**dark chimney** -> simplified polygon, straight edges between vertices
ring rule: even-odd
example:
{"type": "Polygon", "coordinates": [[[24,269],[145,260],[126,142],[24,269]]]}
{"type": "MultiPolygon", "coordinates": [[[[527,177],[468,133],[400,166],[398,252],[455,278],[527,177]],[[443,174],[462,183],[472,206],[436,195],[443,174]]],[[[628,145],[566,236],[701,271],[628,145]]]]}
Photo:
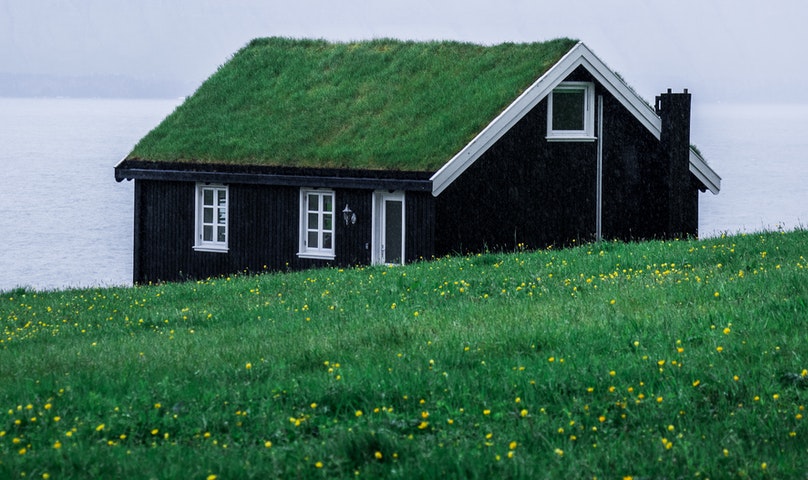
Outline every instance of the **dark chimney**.
{"type": "Polygon", "coordinates": [[[672,238],[682,238],[689,235],[696,235],[698,210],[693,208],[696,202],[691,184],[689,169],[690,141],[690,116],[691,96],[686,89],[681,93],[674,93],[668,88],[668,92],[656,97],[656,111],[661,119],[661,133],[660,138],[662,161],[667,167],[663,172],[668,199],[668,212],[667,235],[672,238]]]}

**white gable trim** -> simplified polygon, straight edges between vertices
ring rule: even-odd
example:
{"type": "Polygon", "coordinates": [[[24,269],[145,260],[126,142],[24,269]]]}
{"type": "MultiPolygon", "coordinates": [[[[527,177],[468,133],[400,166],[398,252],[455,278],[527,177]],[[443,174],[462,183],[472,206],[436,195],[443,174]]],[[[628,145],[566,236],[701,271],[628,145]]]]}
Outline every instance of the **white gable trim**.
{"type": "MultiPolygon", "coordinates": [[[[649,105],[644,101],[612,71],[583,43],[578,43],[552,67],[529,87],[460,151],[431,177],[433,188],[433,196],[438,196],[455,180],[533,108],[578,67],[583,65],[594,78],[615,97],[659,140],[661,129],[661,119],[649,105]]],[[[720,188],[720,178],[706,163],[703,159],[691,150],[690,161],[690,171],[715,194],[720,188]]]]}
{"type": "Polygon", "coordinates": [[[720,190],[721,179],[715,171],[708,166],[705,159],[693,149],[691,147],[689,159],[690,160],[689,171],[697,177],[706,187],[710,192],[717,195],[720,190]]]}

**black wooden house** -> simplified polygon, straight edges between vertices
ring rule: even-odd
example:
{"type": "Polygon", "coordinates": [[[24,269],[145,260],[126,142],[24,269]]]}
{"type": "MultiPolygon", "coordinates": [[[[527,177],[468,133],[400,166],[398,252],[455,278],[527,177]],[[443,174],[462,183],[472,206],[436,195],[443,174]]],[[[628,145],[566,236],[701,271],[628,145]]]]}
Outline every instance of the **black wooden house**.
{"type": "Polygon", "coordinates": [[[671,238],[698,235],[698,192],[719,193],[720,178],[690,144],[690,93],[668,91],[658,96],[652,108],[583,44],[565,39],[542,43],[484,46],[447,42],[420,43],[379,40],[347,44],[273,38],[256,40],[237,53],[115,167],[115,180],[134,180],[134,281],[139,283],[204,277],[235,272],[410,262],[448,253],[562,245],[574,240],[671,238]]]}

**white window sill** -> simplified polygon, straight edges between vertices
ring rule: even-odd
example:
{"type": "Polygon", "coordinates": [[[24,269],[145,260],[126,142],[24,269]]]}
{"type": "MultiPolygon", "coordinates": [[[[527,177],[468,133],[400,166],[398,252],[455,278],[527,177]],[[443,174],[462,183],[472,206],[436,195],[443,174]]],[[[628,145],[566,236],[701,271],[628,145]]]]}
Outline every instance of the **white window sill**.
{"type": "Polygon", "coordinates": [[[332,252],[331,254],[327,253],[300,252],[296,254],[300,258],[314,259],[325,260],[335,260],[335,256],[332,252]]]}
{"type": "Polygon", "coordinates": [[[594,136],[584,135],[548,135],[545,139],[549,142],[595,142],[598,138],[594,136]]]}
{"type": "Polygon", "coordinates": [[[230,250],[226,246],[204,245],[196,245],[192,247],[194,251],[203,252],[222,253],[226,253],[230,250]]]}

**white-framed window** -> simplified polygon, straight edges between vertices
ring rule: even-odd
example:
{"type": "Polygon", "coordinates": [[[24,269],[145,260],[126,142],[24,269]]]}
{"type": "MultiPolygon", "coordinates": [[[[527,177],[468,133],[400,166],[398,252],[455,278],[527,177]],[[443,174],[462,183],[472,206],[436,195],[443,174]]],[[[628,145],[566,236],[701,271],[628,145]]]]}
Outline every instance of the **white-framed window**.
{"type": "Polygon", "coordinates": [[[548,98],[547,140],[554,141],[594,141],[595,97],[594,86],[593,82],[562,82],[552,91],[548,98]]]}
{"type": "Polygon", "coordinates": [[[196,188],[195,213],[195,240],[194,249],[198,251],[226,252],[228,248],[228,212],[229,194],[227,185],[197,183],[196,188]]]}
{"type": "Polygon", "coordinates": [[[335,225],[335,195],[332,190],[316,189],[301,189],[300,196],[300,243],[298,255],[302,257],[331,259],[335,257],[334,241],[335,225]]]}

